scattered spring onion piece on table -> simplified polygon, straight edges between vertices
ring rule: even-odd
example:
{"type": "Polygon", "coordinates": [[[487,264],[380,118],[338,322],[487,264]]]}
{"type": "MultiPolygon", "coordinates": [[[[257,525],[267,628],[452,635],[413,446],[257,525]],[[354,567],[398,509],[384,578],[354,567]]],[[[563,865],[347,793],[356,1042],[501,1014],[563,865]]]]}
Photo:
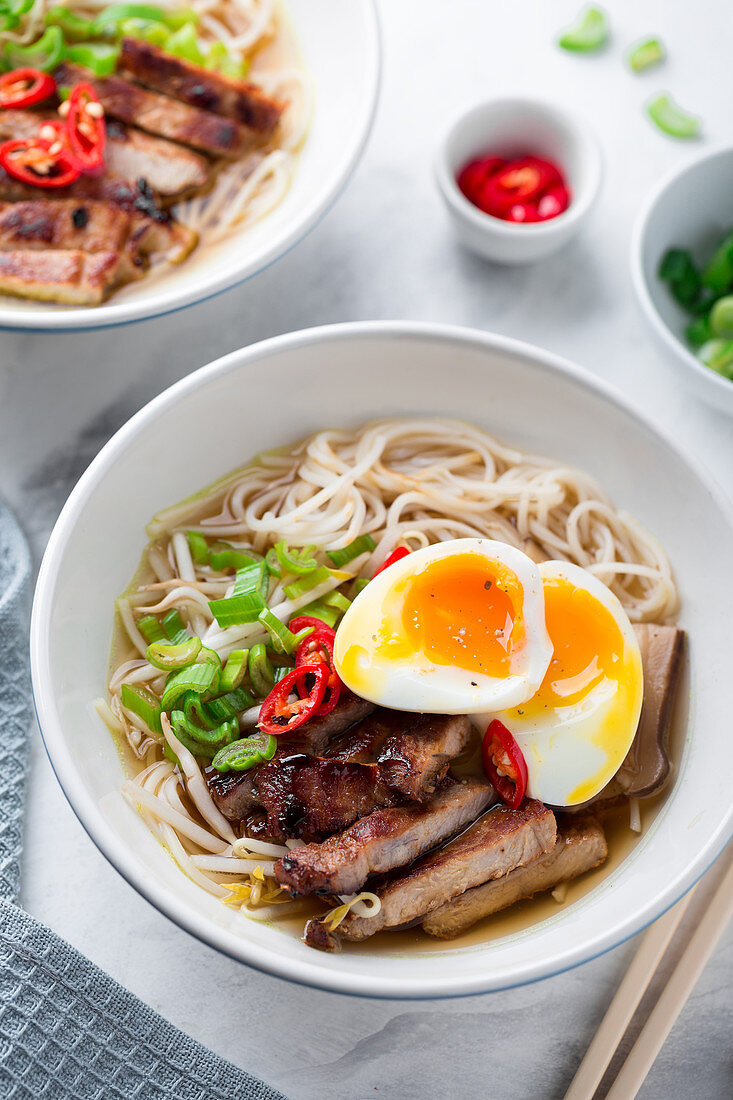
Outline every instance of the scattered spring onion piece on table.
{"type": "Polygon", "coordinates": [[[585,53],[597,51],[605,45],[609,36],[609,28],[607,16],[603,9],[593,6],[588,6],[581,11],[575,24],[562,33],[557,44],[563,49],[568,51],[585,53]]]}
{"type": "Polygon", "coordinates": [[[262,732],[257,735],[235,741],[217,752],[212,761],[212,767],[219,772],[236,771],[245,771],[262,762],[272,759],[275,753],[277,746],[276,738],[268,734],[262,732]]]}
{"type": "Polygon", "coordinates": [[[692,139],[699,135],[701,128],[701,119],[681,109],[667,93],[662,93],[652,98],[646,105],[646,113],[654,124],[664,133],[678,139],[692,139]]]}
{"type": "Polygon", "coordinates": [[[627,56],[629,66],[634,73],[639,73],[663,61],[666,56],[664,46],[659,39],[650,37],[639,42],[632,47],[627,56]]]}
{"type": "Polygon", "coordinates": [[[728,340],[733,340],[733,295],[728,294],[718,299],[712,307],[709,317],[709,324],[712,336],[728,340]]]}
{"type": "Polygon", "coordinates": [[[147,688],[138,684],[123,684],[121,688],[121,699],[123,706],[137,715],[150,730],[157,733],[162,733],[161,720],[161,708],[159,699],[147,688]]]}

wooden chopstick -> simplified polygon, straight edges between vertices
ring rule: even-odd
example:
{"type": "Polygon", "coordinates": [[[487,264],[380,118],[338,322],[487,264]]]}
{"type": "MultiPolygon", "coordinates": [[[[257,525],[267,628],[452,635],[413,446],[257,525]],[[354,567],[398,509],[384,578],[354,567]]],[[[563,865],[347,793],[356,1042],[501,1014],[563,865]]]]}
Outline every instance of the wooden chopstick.
{"type": "Polygon", "coordinates": [[[648,929],[636,954],[613,999],[565,1095],[564,1100],[590,1100],[597,1088],[679,924],[692,897],[691,890],[648,929]]]}
{"type": "Polygon", "coordinates": [[[725,875],[713,896],[689,943],[607,1095],[606,1100],[633,1100],[644,1081],[657,1055],[678,1017],[733,914],[733,858],[725,875]]]}
{"type": "MultiPolygon", "coordinates": [[[[706,911],[606,1097],[606,1100],[631,1100],[635,1097],[733,913],[733,859],[715,891],[706,911]]],[[[656,922],[647,932],[563,1100],[591,1100],[693,896],[694,888],[656,922]]]]}

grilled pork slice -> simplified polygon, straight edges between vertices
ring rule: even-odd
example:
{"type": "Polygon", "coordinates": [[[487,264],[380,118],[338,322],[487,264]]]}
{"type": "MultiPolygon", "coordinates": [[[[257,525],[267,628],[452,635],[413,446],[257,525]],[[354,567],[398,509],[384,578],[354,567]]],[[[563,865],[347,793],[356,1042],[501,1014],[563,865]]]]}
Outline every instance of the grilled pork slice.
{"type": "Polygon", "coordinates": [[[17,250],[0,252],[0,293],[43,301],[80,305],[98,305],[120,279],[121,256],[117,251],[89,252],[68,249],[64,250],[17,250]]]}
{"type": "Polygon", "coordinates": [[[462,933],[478,921],[537,893],[549,890],[580,875],[604,862],[607,856],[607,846],[602,826],[592,819],[574,819],[560,818],[558,822],[558,833],[556,845],[551,851],[499,878],[470,889],[428,914],[421,925],[426,932],[439,938],[452,938],[462,933]]]}
{"type": "Polygon", "coordinates": [[[324,716],[314,716],[291,735],[292,741],[300,750],[317,756],[322,754],[331,740],[337,737],[369,715],[375,710],[375,704],[350,693],[343,692],[333,711],[324,716]]]}
{"type": "Polygon", "coordinates": [[[124,246],[130,227],[130,214],[114,204],[91,200],[83,202],[71,199],[39,198],[34,201],[23,201],[12,203],[0,203],[0,250],[5,251],[16,249],[75,249],[93,253],[103,251],[120,251],[124,246]]]}
{"type": "Polygon", "coordinates": [[[675,692],[679,678],[684,639],[684,632],[674,627],[651,624],[636,624],[634,628],[641,652],[644,676],[644,696],[641,717],[634,741],[615,779],[621,790],[632,797],[645,797],[660,789],[668,778],[670,771],[669,738],[675,692]]]}
{"type": "Polygon", "coordinates": [[[440,780],[446,774],[449,762],[461,753],[468,743],[472,730],[471,722],[466,715],[404,715],[412,719],[407,728],[393,734],[385,741],[378,757],[382,777],[389,786],[412,799],[423,801],[431,796],[440,780]]]}
{"type": "Polygon", "coordinates": [[[417,721],[419,715],[399,711],[377,708],[373,713],[353,726],[339,739],[328,748],[327,755],[330,759],[347,760],[356,763],[376,763],[380,752],[388,738],[404,730],[417,721]]]}
{"type": "Polygon", "coordinates": [[[220,811],[230,822],[240,822],[260,806],[259,798],[254,785],[253,773],[232,771],[221,773],[208,765],[204,770],[204,777],[213,799],[220,811]]]}
{"type": "Polygon", "coordinates": [[[279,882],[294,896],[318,892],[337,894],[358,892],[370,874],[386,872],[405,865],[473,821],[487,807],[493,796],[493,788],[485,783],[473,780],[454,783],[448,780],[427,804],[382,808],[359,820],[343,832],[329,838],[322,843],[303,845],[276,863],[275,874],[279,882]]]}
{"type": "Polygon", "coordinates": [[[345,828],[359,818],[371,813],[376,808],[394,803],[397,796],[380,780],[377,765],[364,765],[313,757],[300,753],[288,754],[287,748],[257,770],[255,781],[259,799],[267,815],[267,826],[271,835],[315,841],[345,828]]]}
{"type": "Polygon", "coordinates": [[[382,902],[378,915],[366,918],[348,914],[338,932],[350,940],[362,940],[386,928],[393,928],[420,918],[467,890],[491,879],[498,878],[552,850],[556,842],[556,823],[553,813],[540,802],[526,799],[517,810],[500,807],[492,809],[448,845],[421,858],[405,871],[375,890],[382,902]]]}
{"type": "Polygon", "coordinates": [[[5,108],[0,111],[0,140],[23,140],[32,138],[37,135],[44,116],[33,111],[20,108],[5,108]]]}
{"type": "Polygon", "coordinates": [[[168,200],[176,200],[207,187],[211,176],[211,166],[205,157],[172,141],[146,133],[134,127],[129,127],[116,120],[109,120],[106,127],[107,139],[105,159],[107,169],[121,178],[133,182],[143,178],[156,193],[168,200]]]}
{"type": "Polygon", "coordinates": [[[93,85],[106,112],[115,118],[157,135],[201,150],[213,156],[238,158],[252,145],[251,136],[245,128],[224,117],[186,104],[143,88],[120,76],[98,77],[77,65],[63,62],[54,72],[58,84],[73,86],[87,80],[93,85]]]}
{"type": "Polygon", "coordinates": [[[284,104],[265,93],[256,85],[208,70],[165,52],[142,40],[126,38],[122,41],[120,65],[132,78],[149,87],[195,107],[229,118],[253,131],[262,138],[268,138],[277,126],[284,104]]]}

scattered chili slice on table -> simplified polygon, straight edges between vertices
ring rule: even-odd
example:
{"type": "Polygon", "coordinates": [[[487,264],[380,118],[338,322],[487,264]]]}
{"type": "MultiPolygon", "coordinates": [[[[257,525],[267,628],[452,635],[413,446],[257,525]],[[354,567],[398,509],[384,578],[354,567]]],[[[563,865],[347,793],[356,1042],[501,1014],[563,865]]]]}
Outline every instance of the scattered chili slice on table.
{"type": "Polygon", "coordinates": [[[51,76],[35,68],[28,67],[1,74],[0,79],[0,108],[22,108],[38,103],[47,98],[55,91],[55,82],[51,76]]]}
{"type": "Polygon", "coordinates": [[[514,809],[518,808],[526,792],[528,780],[528,770],[522,751],[513,736],[500,720],[495,719],[489,725],[484,737],[482,747],[482,760],[485,773],[504,803],[514,809]]]}
{"type": "Polygon", "coordinates": [[[276,684],[262,704],[257,725],[262,731],[276,736],[291,732],[299,727],[315,714],[323,699],[329,679],[329,669],[323,664],[305,664],[295,668],[276,684]],[[289,696],[297,690],[300,697],[291,701],[289,696]]]}
{"type": "Polygon", "coordinates": [[[106,142],[106,129],[104,119],[104,109],[92,85],[87,82],[82,82],[75,86],[68,101],[68,108],[66,112],[66,121],[71,151],[78,161],[84,173],[95,176],[104,170],[104,154],[106,142]]]}
{"type": "Polygon", "coordinates": [[[10,176],[22,182],[42,188],[61,188],[73,183],[81,174],[81,167],[75,157],[65,147],[57,148],[59,142],[48,143],[39,138],[33,139],[19,139],[6,142],[0,146],[0,165],[10,176]]]}
{"type": "MultiPolygon", "coordinates": [[[[312,633],[300,643],[296,652],[295,661],[295,668],[305,665],[319,665],[326,668],[329,674],[323,700],[314,714],[319,717],[331,713],[337,704],[341,693],[342,682],[334,666],[334,653],[335,631],[322,622],[312,633]]],[[[293,626],[292,621],[290,625],[291,631],[293,626]]],[[[300,620],[293,620],[296,624],[300,620]]]]}

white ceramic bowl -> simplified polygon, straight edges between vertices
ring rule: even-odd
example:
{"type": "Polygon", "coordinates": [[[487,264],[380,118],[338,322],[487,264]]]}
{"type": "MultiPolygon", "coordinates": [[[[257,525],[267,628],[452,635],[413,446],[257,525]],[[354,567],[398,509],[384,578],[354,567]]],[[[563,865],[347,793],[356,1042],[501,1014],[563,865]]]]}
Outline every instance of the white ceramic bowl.
{"type": "Polygon", "coordinates": [[[729,735],[733,700],[729,640],[733,609],[730,563],[733,559],[733,514],[705,471],[598,379],[553,355],[509,339],[456,328],[400,323],[338,325],[287,335],[238,351],[196,372],[157,397],[116,434],[90,466],[71,495],[50,538],[35,594],[31,642],[33,688],[43,738],[59,781],[89,835],[123,876],[174,922],[230,956],[278,975],[337,991],[393,997],[442,996],[492,990],[540,978],[582,962],[615,945],[657,917],[689,887],[721,851],[733,828],[733,738],[729,735]],[[145,544],[144,525],[157,510],[181,499],[264,449],[290,442],[324,426],[355,425],[374,416],[447,414],[473,421],[517,446],[579,465],[602,480],[618,504],[630,510],[658,536],[671,555],[683,600],[681,621],[690,634],[691,708],[681,769],[661,811],[632,854],[592,892],[533,928],[491,942],[460,948],[441,945],[405,955],[401,947],[327,955],[308,949],[291,933],[260,925],[223,906],[182,874],[117,791],[124,777],[117,749],[88,702],[104,691],[114,599],[128,584],[145,544]],[[258,415],[275,393],[299,395],[279,405],[276,418],[258,415]],[[188,440],[176,462],[170,462],[170,438],[188,440]],[[311,401],[302,401],[302,378],[307,378],[311,401]],[[664,477],[639,477],[639,471],[664,471],[664,477]]]}
{"type": "Polygon", "coordinates": [[[687,345],[683,331],[690,317],[674,300],[667,285],[659,280],[657,273],[661,259],[669,247],[689,248],[698,262],[704,262],[733,224],[733,144],[707,151],[669,174],[652,192],[639,213],[632,236],[631,256],[633,284],[642,309],[663,346],[670,350],[687,384],[695,394],[715,407],[733,414],[733,383],[702,364],[687,345]]]}
{"type": "Polygon", "coordinates": [[[457,236],[465,246],[486,259],[505,264],[524,264],[544,259],[569,241],[586,219],[598,195],[602,177],[602,159],[598,141],[589,126],[571,111],[544,101],[513,97],[488,100],[461,115],[453,124],[442,142],[436,161],[437,181],[457,236]],[[462,193],[456,183],[457,172],[471,159],[486,153],[514,157],[532,154],[555,161],[563,170],[571,191],[571,201],[567,210],[555,218],[539,223],[515,224],[486,214],[473,205],[462,193]]]}
{"type": "Polygon", "coordinates": [[[227,239],[152,278],[124,287],[98,308],[73,308],[0,296],[0,326],[32,330],[70,330],[105,327],[162,315],[208,298],[257,274],[297,244],[329,209],[353,172],[370,132],[377,101],[380,73],[380,39],[374,0],[285,0],[285,9],[313,87],[313,116],[290,189],[275,209],[257,223],[235,230],[227,239]]]}

